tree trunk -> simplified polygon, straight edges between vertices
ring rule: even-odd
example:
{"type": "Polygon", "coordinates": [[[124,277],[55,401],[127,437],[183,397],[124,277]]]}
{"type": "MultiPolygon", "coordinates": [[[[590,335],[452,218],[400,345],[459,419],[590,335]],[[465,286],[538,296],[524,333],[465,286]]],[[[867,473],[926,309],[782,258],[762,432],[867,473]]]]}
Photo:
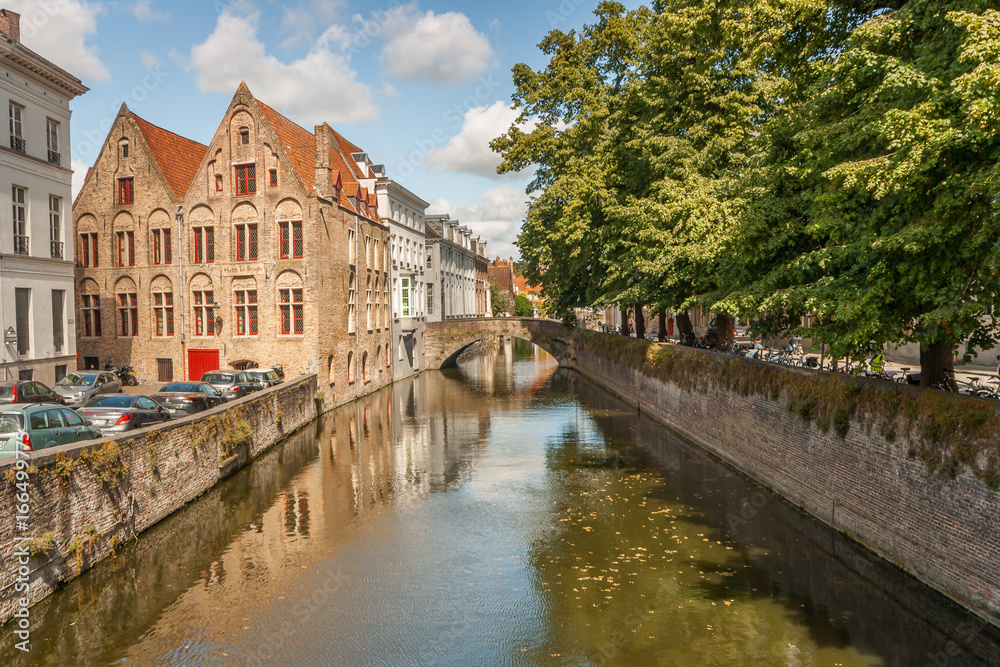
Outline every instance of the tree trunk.
{"type": "Polygon", "coordinates": [[[730,314],[718,313],[716,315],[716,325],[718,340],[720,344],[726,342],[733,342],[733,318],[730,314]]]}
{"type": "Polygon", "coordinates": [[[621,334],[626,336],[630,335],[629,320],[628,308],[626,306],[620,305],[620,313],[621,327],[620,325],[621,334]]]}
{"type": "Polygon", "coordinates": [[[662,342],[667,340],[667,320],[666,309],[659,311],[658,316],[658,340],[662,342]]]}
{"type": "Polygon", "coordinates": [[[686,311],[676,315],[676,322],[681,342],[687,344],[693,344],[694,338],[694,334],[693,325],[691,321],[689,313],[686,311]]]}
{"type": "Polygon", "coordinates": [[[645,322],[643,310],[643,306],[641,304],[637,304],[634,308],[635,314],[636,337],[640,339],[645,339],[645,322]]]}
{"type": "Polygon", "coordinates": [[[949,340],[920,346],[920,386],[924,387],[932,385],[943,385],[946,380],[946,374],[950,377],[950,371],[954,371],[953,342],[949,340]]]}

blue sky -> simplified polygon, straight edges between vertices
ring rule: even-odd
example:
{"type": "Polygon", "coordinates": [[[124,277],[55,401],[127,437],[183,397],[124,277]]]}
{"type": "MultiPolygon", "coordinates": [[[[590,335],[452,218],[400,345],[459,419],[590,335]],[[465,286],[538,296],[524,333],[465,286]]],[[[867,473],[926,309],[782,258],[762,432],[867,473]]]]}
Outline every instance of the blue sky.
{"type": "Polygon", "coordinates": [[[211,138],[241,79],[256,96],[308,129],[324,120],[368,152],[373,162],[385,164],[389,175],[431,204],[428,213],[448,213],[486,237],[490,256],[518,256],[513,243],[525,211],[527,174],[497,176],[494,170],[500,159],[488,150],[488,140],[504,131],[516,117],[509,107],[512,90],[511,67],[520,61],[539,68],[547,62],[536,46],[551,28],[574,29],[592,20],[596,0],[515,0],[493,3],[448,2],[441,0],[359,2],[348,0],[220,0],[208,1],[128,0],[120,3],[79,0],[0,0],[1,6],[21,13],[22,42],[78,77],[92,90],[73,102],[72,149],[77,184],[93,160],[122,101],[148,121],[206,144],[211,138]]]}

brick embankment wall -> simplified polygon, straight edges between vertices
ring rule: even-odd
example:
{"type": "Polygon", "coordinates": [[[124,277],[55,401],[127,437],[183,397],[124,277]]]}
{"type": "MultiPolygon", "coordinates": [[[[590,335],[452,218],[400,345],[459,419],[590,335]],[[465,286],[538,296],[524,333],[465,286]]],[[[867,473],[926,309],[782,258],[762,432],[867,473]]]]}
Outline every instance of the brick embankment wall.
{"type": "Polygon", "coordinates": [[[24,597],[32,604],[51,593],[62,582],[73,578],[113,552],[117,546],[184,506],[259,454],[317,417],[317,377],[311,374],[191,417],[173,420],[164,425],[94,441],[41,450],[31,455],[27,486],[19,489],[14,458],[0,460],[0,506],[6,508],[0,520],[0,623],[10,619],[24,597]],[[28,533],[17,527],[14,509],[22,492],[27,494],[29,509],[28,533]],[[30,584],[27,592],[18,592],[19,576],[30,584]],[[30,550],[27,566],[23,565],[18,551],[30,550]],[[25,547],[14,538],[31,536],[25,547]]]}
{"type": "Polygon", "coordinates": [[[586,332],[575,336],[573,367],[788,499],[935,588],[1000,625],[1000,420],[996,402],[873,380],[781,367],[710,352],[586,332]]]}

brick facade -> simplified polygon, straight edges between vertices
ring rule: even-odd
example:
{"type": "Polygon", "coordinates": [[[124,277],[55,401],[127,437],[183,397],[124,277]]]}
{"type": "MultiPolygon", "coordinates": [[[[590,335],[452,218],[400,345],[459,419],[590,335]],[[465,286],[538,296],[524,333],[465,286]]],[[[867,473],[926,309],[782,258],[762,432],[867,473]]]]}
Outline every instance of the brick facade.
{"type": "Polygon", "coordinates": [[[353,157],[360,150],[324,123],[309,132],[256,99],[242,83],[207,147],[157,127],[135,116],[124,105],[74,205],[75,237],[78,243],[77,322],[82,366],[87,361],[133,365],[141,380],[159,381],[167,359],[173,366],[173,379],[189,379],[214,366],[225,368],[252,362],[262,368],[281,363],[289,375],[316,373],[328,401],[335,404],[391,383],[389,323],[388,228],[378,221],[373,172],[353,157]],[[98,266],[91,266],[82,252],[88,234],[97,234],[98,266]],[[101,335],[96,336],[91,308],[96,297],[100,307],[101,335]],[[130,203],[122,203],[121,178],[132,178],[130,203]],[[119,249],[119,243],[133,245],[134,257],[119,249]],[[169,233],[170,257],[165,257],[165,233],[169,233]]]}

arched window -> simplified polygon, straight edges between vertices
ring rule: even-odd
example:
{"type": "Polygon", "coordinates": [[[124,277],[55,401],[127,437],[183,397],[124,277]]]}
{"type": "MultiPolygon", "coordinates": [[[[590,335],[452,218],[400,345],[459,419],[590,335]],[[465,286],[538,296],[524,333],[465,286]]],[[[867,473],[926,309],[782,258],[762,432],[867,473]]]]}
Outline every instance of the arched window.
{"type": "Polygon", "coordinates": [[[296,272],[286,271],[277,277],[277,299],[279,311],[279,335],[304,335],[304,293],[302,279],[296,272]]]}
{"type": "Polygon", "coordinates": [[[151,284],[152,303],[153,309],[154,335],[158,337],[169,337],[174,335],[174,304],[172,284],[169,279],[162,275],[155,277],[151,284]]]}
{"type": "Polygon", "coordinates": [[[349,352],[347,360],[347,369],[348,383],[353,383],[355,379],[354,363],[353,352],[349,352]]]}
{"type": "Polygon", "coordinates": [[[365,351],[362,356],[361,369],[363,382],[369,382],[368,371],[368,355],[365,351]]]}
{"type": "Polygon", "coordinates": [[[335,383],[335,358],[333,354],[328,357],[328,384],[332,387],[335,383]]]}

